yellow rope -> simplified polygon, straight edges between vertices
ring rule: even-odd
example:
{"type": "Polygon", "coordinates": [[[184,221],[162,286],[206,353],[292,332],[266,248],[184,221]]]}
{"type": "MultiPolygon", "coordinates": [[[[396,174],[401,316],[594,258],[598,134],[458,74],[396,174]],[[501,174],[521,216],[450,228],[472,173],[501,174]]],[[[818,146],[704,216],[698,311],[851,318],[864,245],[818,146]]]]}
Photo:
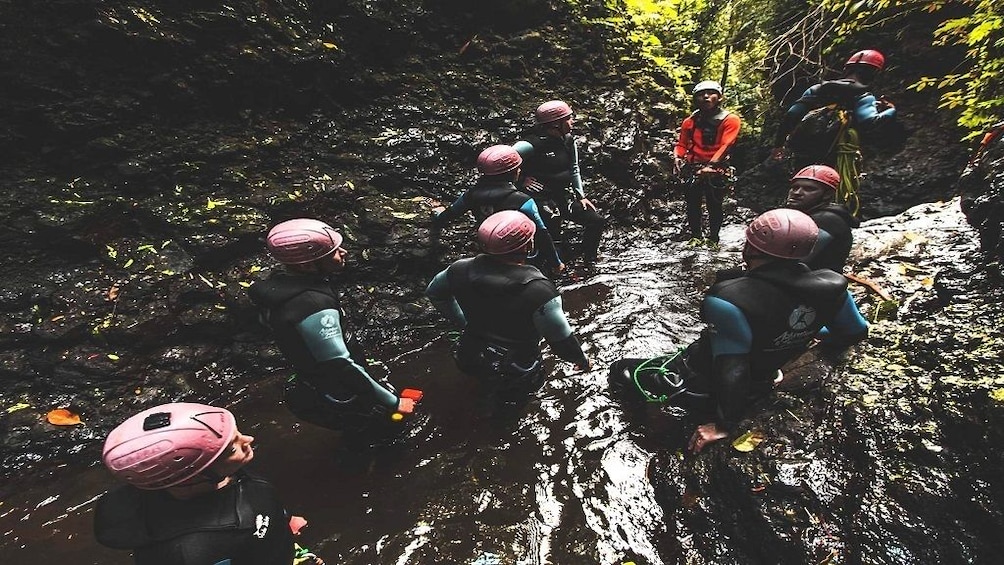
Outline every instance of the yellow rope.
{"type": "Polygon", "coordinates": [[[840,176],[840,182],[837,192],[837,201],[846,204],[852,215],[857,216],[860,211],[860,200],[858,192],[860,185],[860,173],[858,167],[860,156],[860,145],[857,131],[844,121],[836,144],[836,158],[837,170],[840,176]]]}

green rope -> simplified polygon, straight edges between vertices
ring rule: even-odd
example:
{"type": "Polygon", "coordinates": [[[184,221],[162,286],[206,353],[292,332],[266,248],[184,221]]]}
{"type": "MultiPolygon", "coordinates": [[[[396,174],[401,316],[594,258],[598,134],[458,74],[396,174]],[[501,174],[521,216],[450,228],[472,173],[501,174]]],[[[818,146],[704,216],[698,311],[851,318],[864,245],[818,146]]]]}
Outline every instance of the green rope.
{"type": "Polygon", "coordinates": [[[860,181],[860,172],[858,166],[860,158],[860,146],[858,133],[842,118],[843,124],[836,145],[836,158],[837,170],[840,176],[840,182],[837,192],[837,201],[846,204],[852,215],[856,217],[860,211],[860,199],[859,195],[860,181]]]}
{"type": "MultiPolygon", "coordinates": [[[[634,383],[647,402],[658,403],[664,403],[670,398],[666,395],[655,396],[643,388],[640,384],[638,378],[640,372],[647,364],[659,358],[655,357],[644,361],[635,368],[632,374],[632,378],[634,383]]],[[[659,373],[663,375],[668,372],[666,366],[676,359],[686,348],[681,347],[670,357],[660,365],[654,369],[659,373]]]]}

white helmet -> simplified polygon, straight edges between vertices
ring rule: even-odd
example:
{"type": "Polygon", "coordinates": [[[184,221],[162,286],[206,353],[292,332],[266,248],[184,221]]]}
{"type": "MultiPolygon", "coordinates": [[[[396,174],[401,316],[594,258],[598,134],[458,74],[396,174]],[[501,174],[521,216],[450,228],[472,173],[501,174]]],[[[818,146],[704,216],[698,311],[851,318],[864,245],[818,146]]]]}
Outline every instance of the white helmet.
{"type": "Polygon", "coordinates": [[[723,90],[721,85],[719,82],[711,80],[705,80],[696,84],[693,90],[692,94],[696,95],[700,92],[706,90],[711,90],[717,92],[720,96],[723,95],[723,90]]]}

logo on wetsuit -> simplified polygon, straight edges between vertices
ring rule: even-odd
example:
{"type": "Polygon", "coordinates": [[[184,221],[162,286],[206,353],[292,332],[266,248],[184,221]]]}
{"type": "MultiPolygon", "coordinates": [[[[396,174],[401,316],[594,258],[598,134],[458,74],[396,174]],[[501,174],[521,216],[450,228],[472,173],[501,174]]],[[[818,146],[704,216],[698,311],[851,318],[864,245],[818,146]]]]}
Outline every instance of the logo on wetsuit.
{"type": "Polygon", "coordinates": [[[270,520],[269,516],[264,516],[259,513],[256,517],[256,530],[253,534],[256,538],[263,539],[266,535],[270,520]]]}
{"type": "Polygon", "coordinates": [[[816,331],[809,329],[812,325],[816,318],[817,314],[815,309],[805,305],[798,305],[789,316],[788,323],[790,329],[781,334],[773,340],[773,344],[777,349],[785,348],[805,343],[816,331]]]}
{"type": "Polygon", "coordinates": [[[338,320],[334,314],[325,314],[320,318],[319,323],[321,326],[319,333],[320,337],[325,340],[336,338],[341,335],[341,330],[338,324],[338,320]]]}

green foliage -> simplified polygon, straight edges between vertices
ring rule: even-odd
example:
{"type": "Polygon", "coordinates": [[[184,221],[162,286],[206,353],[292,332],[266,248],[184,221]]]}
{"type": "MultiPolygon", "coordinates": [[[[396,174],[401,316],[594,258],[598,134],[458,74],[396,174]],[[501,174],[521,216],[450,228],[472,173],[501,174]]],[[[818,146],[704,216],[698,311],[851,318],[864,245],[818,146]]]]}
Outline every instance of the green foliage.
{"type": "Polygon", "coordinates": [[[941,98],[940,107],[955,112],[958,124],[970,132],[970,137],[977,135],[1004,116],[1004,89],[1001,82],[1001,72],[1004,68],[1004,9],[1000,0],[854,0],[822,0],[823,5],[839,17],[838,35],[850,34],[869,28],[894,29],[904,15],[920,10],[936,14],[946,14],[934,33],[934,45],[965,48],[965,58],[955,71],[941,76],[921,76],[910,88],[919,91],[929,88],[939,89],[941,98]]]}

